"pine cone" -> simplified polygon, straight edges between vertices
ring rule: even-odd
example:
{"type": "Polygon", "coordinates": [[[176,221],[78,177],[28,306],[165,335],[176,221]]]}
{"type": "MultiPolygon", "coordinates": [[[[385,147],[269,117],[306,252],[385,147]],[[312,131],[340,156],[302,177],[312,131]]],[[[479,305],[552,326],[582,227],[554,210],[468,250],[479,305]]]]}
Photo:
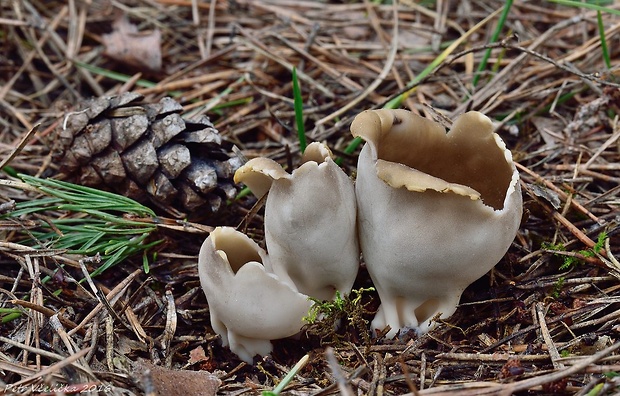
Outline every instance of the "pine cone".
{"type": "Polygon", "coordinates": [[[241,159],[223,149],[221,135],[206,116],[191,120],[181,117],[182,106],[169,97],[163,98],[158,104],[139,103],[144,97],[134,93],[125,93],[118,96],[92,99],[85,102],[78,111],[68,113],[59,129],[57,157],[62,172],[72,181],[87,186],[107,189],[143,202],[148,198],[154,203],[172,213],[179,210],[192,212],[198,209],[216,213],[225,205],[224,200],[234,198],[238,191],[232,179],[235,171],[241,164],[241,159]]]}

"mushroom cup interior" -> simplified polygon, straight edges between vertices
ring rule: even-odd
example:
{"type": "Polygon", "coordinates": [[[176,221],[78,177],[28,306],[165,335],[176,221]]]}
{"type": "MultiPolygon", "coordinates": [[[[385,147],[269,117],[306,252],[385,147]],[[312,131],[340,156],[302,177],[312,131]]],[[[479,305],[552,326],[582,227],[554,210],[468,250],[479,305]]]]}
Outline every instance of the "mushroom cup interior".
{"type": "MultiPolygon", "coordinates": [[[[483,202],[497,210],[503,207],[505,198],[515,171],[503,142],[494,134],[491,121],[479,112],[469,112],[462,115],[455,121],[448,134],[441,125],[404,110],[393,110],[388,113],[381,113],[374,115],[361,113],[367,118],[365,127],[360,121],[357,131],[374,149],[377,154],[377,170],[390,168],[390,172],[394,175],[395,163],[401,167],[414,169],[419,172],[408,172],[404,169],[391,178],[411,179],[389,182],[407,186],[418,186],[420,191],[426,188],[437,189],[426,175],[454,184],[468,187],[478,192],[483,202]],[[380,133],[374,132],[366,133],[361,129],[368,128],[369,124],[381,129],[380,133]],[[375,117],[380,119],[369,120],[375,117]]],[[[458,193],[454,188],[449,189],[458,193]]]]}

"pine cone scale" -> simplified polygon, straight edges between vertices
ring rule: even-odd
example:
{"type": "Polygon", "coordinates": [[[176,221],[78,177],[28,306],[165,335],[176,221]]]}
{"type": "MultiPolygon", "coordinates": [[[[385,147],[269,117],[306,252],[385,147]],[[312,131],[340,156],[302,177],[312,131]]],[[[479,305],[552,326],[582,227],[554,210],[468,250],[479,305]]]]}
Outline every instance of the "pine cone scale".
{"type": "Polygon", "coordinates": [[[179,211],[195,211],[199,209],[209,212],[216,212],[223,208],[225,200],[235,196],[238,190],[232,180],[235,171],[242,163],[238,157],[222,147],[221,135],[206,116],[188,120],[181,115],[183,107],[172,98],[164,98],[157,103],[139,103],[143,96],[132,93],[126,93],[115,97],[94,99],[84,102],[80,109],[67,115],[64,125],[58,132],[59,149],[56,156],[66,177],[74,179],[85,185],[107,189],[138,200],[146,196],[160,207],[168,208],[169,213],[178,213],[183,216],[179,211]]]}

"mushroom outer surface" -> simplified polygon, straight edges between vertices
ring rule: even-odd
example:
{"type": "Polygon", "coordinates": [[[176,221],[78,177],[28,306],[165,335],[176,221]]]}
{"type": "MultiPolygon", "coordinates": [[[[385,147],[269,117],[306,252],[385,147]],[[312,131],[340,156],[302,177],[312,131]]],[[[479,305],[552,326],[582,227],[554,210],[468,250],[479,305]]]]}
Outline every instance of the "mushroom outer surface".
{"type": "Polygon", "coordinates": [[[360,243],[365,263],[383,304],[373,322],[373,329],[383,329],[387,324],[392,328],[388,335],[393,337],[400,328],[413,327],[424,333],[429,329],[429,320],[439,313],[443,319],[453,314],[463,291],[467,286],[490,270],[504,255],[515,236],[521,219],[522,205],[518,174],[509,152],[499,137],[493,133],[490,120],[480,113],[470,112],[456,120],[452,129],[447,135],[440,125],[402,110],[381,110],[360,113],[351,127],[353,134],[365,138],[367,142],[359,156],[356,189],[360,243]]]}

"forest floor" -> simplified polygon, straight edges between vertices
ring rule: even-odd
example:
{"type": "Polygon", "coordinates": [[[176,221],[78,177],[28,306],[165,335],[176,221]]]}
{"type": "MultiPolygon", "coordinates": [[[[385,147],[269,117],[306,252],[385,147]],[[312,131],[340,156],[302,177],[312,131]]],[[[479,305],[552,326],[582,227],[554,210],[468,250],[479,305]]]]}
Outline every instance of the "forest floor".
{"type": "MultiPolygon", "coordinates": [[[[589,395],[616,394],[619,390],[620,273],[618,232],[620,164],[619,6],[603,12],[549,2],[449,1],[352,2],[265,0],[217,0],[56,1],[26,0],[0,3],[0,233],[0,394],[72,394],[88,390],[102,394],[259,394],[273,389],[307,353],[310,357],[282,393],[293,395],[363,394],[371,395],[566,394],[589,395]],[[18,174],[76,182],[63,172],[54,152],[68,116],[88,106],[88,100],[134,91],[144,103],[156,103],[168,95],[183,106],[183,115],[208,116],[222,137],[222,147],[246,158],[264,156],[295,167],[300,156],[293,96],[293,65],[300,82],[306,140],[326,142],[347,174],[354,176],[359,147],[349,147],[351,121],[362,110],[396,106],[444,123],[471,109],[486,113],[512,153],[520,173],[525,214],[514,242],[498,266],[466,289],[456,313],[422,336],[407,331],[392,340],[371,335],[367,325],[379,303],[377,292],[365,290],[343,315],[358,318],[329,333],[321,324],[310,325],[299,338],[274,341],[274,353],[249,365],[222,345],[210,325],[208,303],[198,281],[197,255],[212,226],[241,226],[258,244],[263,244],[263,210],[250,195],[232,200],[214,215],[199,209],[152,206],[139,227],[146,236],[136,248],[96,276],[87,275],[110,257],[85,254],[57,243],[74,232],[92,215],[83,207],[54,205],[38,181],[18,174]],[[478,70],[488,50],[487,65],[478,70]]],[[[353,289],[366,289],[372,285],[363,265],[353,289]]]]}

